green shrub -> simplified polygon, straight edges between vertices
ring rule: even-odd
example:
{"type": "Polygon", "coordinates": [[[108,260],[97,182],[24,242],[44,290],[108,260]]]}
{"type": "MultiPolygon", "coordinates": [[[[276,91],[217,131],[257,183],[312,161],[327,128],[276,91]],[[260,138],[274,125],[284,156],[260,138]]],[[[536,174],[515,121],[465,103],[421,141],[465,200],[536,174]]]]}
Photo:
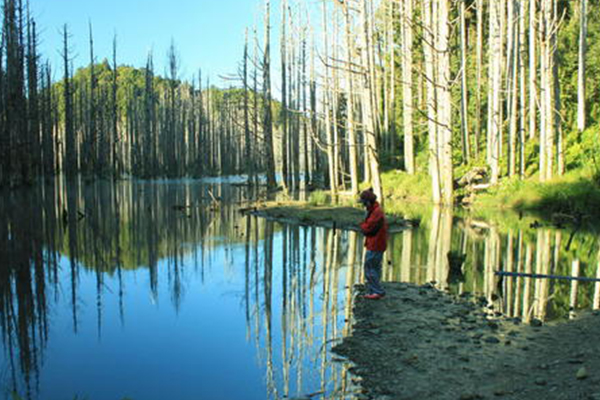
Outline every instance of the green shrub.
{"type": "Polygon", "coordinates": [[[311,192],[309,196],[308,203],[313,206],[317,206],[330,204],[330,197],[329,195],[326,191],[318,190],[317,191],[311,192]]]}

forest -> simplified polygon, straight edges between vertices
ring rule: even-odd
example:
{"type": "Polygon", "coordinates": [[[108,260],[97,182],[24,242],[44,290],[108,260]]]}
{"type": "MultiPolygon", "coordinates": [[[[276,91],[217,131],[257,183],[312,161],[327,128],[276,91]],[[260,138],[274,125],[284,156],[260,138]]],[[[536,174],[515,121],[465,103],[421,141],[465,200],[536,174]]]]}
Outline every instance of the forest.
{"type": "Polygon", "coordinates": [[[380,0],[324,1],[310,6],[301,1],[281,0],[278,5],[264,0],[262,26],[248,27],[235,74],[224,81],[230,86],[220,89],[199,71],[191,80],[180,77],[180,60],[173,42],[167,56],[167,77],[155,73],[152,53],[140,68],[119,64],[116,36],[112,53],[101,60],[94,52],[93,27],[89,27],[89,64],[74,71],[69,27],[63,26],[62,65],[50,65],[38,51],[39,35],[36,23],[22,0],[3,0],[0,63],[0,186],[9,189],[61,174],[71,177],[81,174],[89,178],[168,178],[247,174],[249,183],[259,184],[263,175],[269,188],[325,187],[332,193],[357,193],[361,184],[369,184],[382,197],[382,170],[427,176],[433,203],[454,203],[458,179],[474,167],[484,168],[488,186],[510,179],[533,179],[544,183],[567,173],[579,174],[597,186],[599,174],[596,159],[600,90],[596,80],[600,45],[597,39],[600,3],[596,0],[421,0],[380,0]],[[272,33],[272,14],[278,12],[281,23],[276,38],[272,33]]]}

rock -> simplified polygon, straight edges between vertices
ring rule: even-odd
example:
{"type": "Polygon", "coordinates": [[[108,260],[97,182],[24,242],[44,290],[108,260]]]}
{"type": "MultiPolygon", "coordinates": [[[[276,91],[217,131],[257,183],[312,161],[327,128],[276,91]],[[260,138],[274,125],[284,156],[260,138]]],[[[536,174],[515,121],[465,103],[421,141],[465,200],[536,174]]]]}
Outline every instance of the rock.
{"type": "Polygon", "coordinates": [[[493,321],[488,321],[487,325],[488,325],[489,328],[493,330],[497,330],[499,327],[498,323],[497,323],[493,321]]]}
{"type": "Polygon", "coordinates": [[[530,325],[533,327],[541,327],[543,324],[541,320],[534,318],[530,321],[530,325]]]}
{"type": "Polygon", "coordinates": [[[545,386],[547,385],[547,381],[541,378],[537,378],[534,382],[536,385],[541,386],[545,386]]]}
{"type": "Polygon", "coordinates": [[[465,393],[460,396],[460,400],[471,400],[484,399],[482,398],[484,397],[477,393],[465,393]]]}
{"type": "Polygon", "coordinates": [[[483,340],[487,343],[494,344],[500,343],[500,340],[498,338],[494,337],[487,337],[483,340]]]}
{"type": "Polygon", "coordinates": [[[588,377],[588,373],[585,367],[581,367],[577,372],[576,377],[578,380],[582,380],[587,378],[588,377]]]}

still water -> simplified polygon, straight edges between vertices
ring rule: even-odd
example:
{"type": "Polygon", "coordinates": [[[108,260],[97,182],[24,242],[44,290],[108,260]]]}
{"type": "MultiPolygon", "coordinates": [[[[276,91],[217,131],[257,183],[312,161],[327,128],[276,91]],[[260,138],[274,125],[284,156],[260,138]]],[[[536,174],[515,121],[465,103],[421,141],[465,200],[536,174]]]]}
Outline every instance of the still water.
{"type": "MultiPolygon", "coordinates": [[[[352,399],[356,390],[347,366],[328,350],[351,331],[351,304],[353,284],[361,282],[362,240],[356,233],[274,223],[240,213],[254,194],[228,183],[187,181],[92,183],[56,181],[30,190],[0,194],[0,316],[3,350],[0,354],[0,398],[9,398],[14,390],[23,399],[71,400],[77,397],[91,400],[214,399],[283,399],[310,395],[325,399],[352,399]],[[221,199],[219,208],[213,205],[211,194],[221,199]]],[[[600,277],[596,235],[545,228],[520,228],[509,222],[454,215],[451,210],[425,210],[420,228],[393,234],[384,264],[384,280],[418,283],[434,282],[439,289],[458,294],[467,292],[486,297],[496,310],[525,320],[567,318],[583,308],[600,307],[600,283],[524,278],[500,278],[493,273],[497,270],[532,273],[600,277]],[[461,270],[450,269],[448,253],[466,256],[461,270]]]]}

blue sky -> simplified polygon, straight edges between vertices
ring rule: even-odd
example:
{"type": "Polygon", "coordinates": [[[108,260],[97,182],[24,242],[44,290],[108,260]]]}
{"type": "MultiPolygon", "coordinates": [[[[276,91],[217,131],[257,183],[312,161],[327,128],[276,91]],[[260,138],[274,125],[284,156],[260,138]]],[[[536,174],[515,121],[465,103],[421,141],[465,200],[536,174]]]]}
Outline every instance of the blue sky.
{"type": "MultiPolygon", "coordinates": [[[[55,79],[61,78],[59,52],[62,46],[61,29],[67,23],[72,36],[71,40],[76,68],[89,62],[89,43],[88,24],[91,20],[93,29],[95,53],[98,61],[111,57],[113,35],[117,35],[118,63],[143,67],[149,50],[153,51],[157,73],[163,74],[167,50],[173,39],[181,59],[180,75],[184,78],[191,78],[201,67],[204,74],[211,74],[212,82],[221,86],[229,84],[218,81],[218,75],[235,73],[237,66],[243,55],[244,32],[247,27],[252,28],[261,17],[263,0],[51,0],[30,0],[32,13],[37,22],[41,41],[40,48],[43,58],[49,59],[53,66],[55,79]]],[[[274,2],[274,15],[278,14],[278,2],[274,2]]]]}

